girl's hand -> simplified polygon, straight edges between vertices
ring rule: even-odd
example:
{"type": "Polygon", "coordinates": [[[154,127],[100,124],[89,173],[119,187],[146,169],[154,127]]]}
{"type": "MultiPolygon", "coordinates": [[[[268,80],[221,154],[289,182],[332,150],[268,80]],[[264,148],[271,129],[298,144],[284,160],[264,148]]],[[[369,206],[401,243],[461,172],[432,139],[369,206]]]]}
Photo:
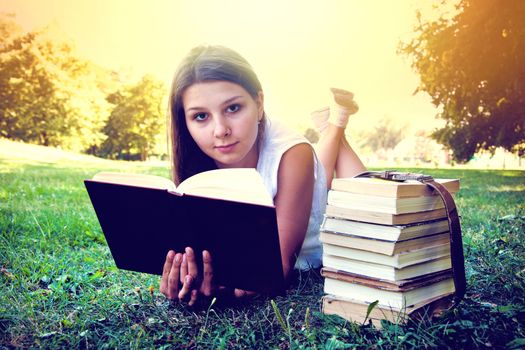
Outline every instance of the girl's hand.
{"type": "MultiPolygon", "coordinates": [[[[210,297],[219,294],[223,295],[227,294],[231,294],[226,287],[216,285],[213,280],[213,267],[211,254],[205,250],[202,252],[203,262],[203,268],[202,281],[200,282],[200,286],[191,284],[198,284],[199,278],[198,268],[193,249],[188,246],[185,251],[180,269],[182,288],[179,293],[179,300],[183,300],[190,296],[189,306],[194,305],[197,300],[200,296],[210,297]],[[185,280],[181,276],[186,276],[185,280]]],[[[256,295],[255,292],[238,289],[237,288],[233,290],[233,296],[237,298],[242,298],[256,295]]]]}
{"type": "Polygon", "coordinates": [[[167,254],[160,283],[159,291],[163,294],[170,300],[178,298],[179,289],[179,285],[180,267],[182,263],[183,255],[180,253],[175,253],[172,249],[167,254]]]}
{"type": "Polygon", "coordinates": [[[235,298],[240,298],[253,297],[257,295],[257,293],[253,291],[249,291],[241,289],[235,288],[233,293],[235,298]]]}
{"type": "Polygon", "coordinates": [[[187,247],[180,267],[180,282],[182,283],[182,287],[178,294],[179,301],[185,300],[189,297],[189,304],[190,306],[194,305],[200,295],[207,297],[214,295],[216,287],[213,282],[213,270],[211,254],[205,250],[202,252],[203,264],[203,268],[202,277],[199,276],[199,272],[193,249],[191,247],[187,247]]]}
{"type": "Polygon", "coordinates": [[[173,300],[177,299],[181,301],[189,299],[188,305],[193,306],[198,298],[199,294],[209,297],[213,295],[216,289],[213,283],[213,270],[211,256],[207,250],[203,251],[203,275],[201,281],[193,249],[187,246],[184,254],[175,252],[171,250],[168,252],[164,266],[159,289],[169,300],[173,300]]]}
{"type": "MultiPolygon", "coordinates": [[[[160,292],[165,295],[168,299],[173,300],[177,299],[181,301],[189,299],[188,304],[191,306],[196,303],[200,295],[208,297],[218,294],[233,294],[227,292],[227,288],[220,286],[216,286],[213,280],[213,270],[211,254],[205,250],[202,252],[203,256],[203,267],[202,279],[201,281],[193,249],[187,246],[184,254],[178,253],[171,251],[167,255],[160,284],[160,292]]],[[[256,293],[239,289],[234,289],[233,296],[237,298],[242,298],[256,295],[256,293]]]]}

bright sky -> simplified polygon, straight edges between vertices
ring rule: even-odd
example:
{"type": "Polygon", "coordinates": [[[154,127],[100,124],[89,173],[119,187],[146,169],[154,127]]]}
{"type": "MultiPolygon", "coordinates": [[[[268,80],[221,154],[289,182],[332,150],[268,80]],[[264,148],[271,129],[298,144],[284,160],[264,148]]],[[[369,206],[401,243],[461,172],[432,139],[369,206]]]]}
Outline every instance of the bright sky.
{"type": "Polygon", "coordinates": [[[356,129],[370,127],[382,117],[387,116],[408,124],[414,129],[431,129],[435,122],[436,109],[425,94],[411,95],[418,83],[418,76],[413,73],[407,59],[396,54],[396,49],[400,40],[410,38],[417,8],[429,11],[432,0],[325,0],[219,0],[44,0],[2,0],[0,12],[15,13],[17,22],[26,30],[38,29],[50,24],[58,26],[75,45],[80,55],[104,67],[126,71],[134,79],[150,72],[168,84],[179,61],[193,47],[200,44],[220,44],[228,46],[239,52],[252,64],[262,83],[265,94],[266,109],[271,119],[280,119],[302,130],[309,126],[309,112],[328,104],[328,88],[332,86],[352,90],[361,110],[351,121],[356,129]]]}

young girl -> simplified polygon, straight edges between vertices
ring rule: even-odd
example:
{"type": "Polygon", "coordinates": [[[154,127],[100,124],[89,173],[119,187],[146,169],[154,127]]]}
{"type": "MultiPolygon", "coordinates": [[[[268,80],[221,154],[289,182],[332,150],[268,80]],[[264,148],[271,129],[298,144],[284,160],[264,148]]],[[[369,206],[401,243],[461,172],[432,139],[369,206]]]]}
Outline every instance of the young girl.
{"type": "MultiPolygon", "coordinates": [[[[341,177],[349,177],[366,169],[344,138],[344,128],[350,115],[358,110],[351,93],[337,89],[332,89],[335,106],[314,112],[312,116],[321,134],[318,157],[305,138],[289,131],[276,122],[269,120],[264,111],[264,96],[260,82],[248,62],[233,50],[219,46],[194,48],[179,66],[174,78],[170,98],[170,110],[169,127],[173,178],[176,184],[197,173],[217,168],[244,167],[257,168],[273,198],[276,210],[284,278],[289,278],[294,268],[303,269],[319,267],[321,263],[322,247],[318,239],[319,229],[325,208],[327,189],[327,179],[332,179],[334,171],[341,177]]],[[[209,251],[195,252],[190,246],[183,252],[168,251],[159,290],[169,299],[189,300],[190,305],[194,304],[201,295],[210,296],[223,291],[223,287],[214,285],[212,256],[209,251]],[[203,254],[203,271],[197,268],[195,254],[203,254]]],[[[233,295],[243,297],[254,293],[235,288],[233,295]]]]}

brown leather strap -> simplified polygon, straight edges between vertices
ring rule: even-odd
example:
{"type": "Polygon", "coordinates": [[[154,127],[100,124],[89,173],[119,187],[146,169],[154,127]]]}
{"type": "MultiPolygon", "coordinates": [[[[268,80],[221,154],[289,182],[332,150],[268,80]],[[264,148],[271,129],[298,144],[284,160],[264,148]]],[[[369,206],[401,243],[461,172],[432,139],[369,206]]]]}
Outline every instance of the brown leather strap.
{"type": "Polygon", "coordinates": [[[462,240],[461,227],[457,209],[453,198],[446,188],[442,185],[434,180],[432,176],[420,174],[398,172],[389,170],[381,172],[369,171],[357,175],[354,177],[370,177],[379,178],[387,180],[398,181],[415,180],[427,185],[436,191],[442,198],[447,212],[450,236],[451,259],[455,289],[455,302],[457,303],[464,297],[466,289],[466,281],[462,240]]]}
{"type": "Polygon", "coordinates": [[[455,295],[458,300],[463,298],[466,290],[466,280],[464,262],[461,228],[457,209],[453,198],[446,188],[441,184],[433,180],[425,180],[421,182],[435,189],[440,195],[444,202],[445,207],[448,214],[448,219],[450,235],[451,259],[455,289],[455,295]]]}

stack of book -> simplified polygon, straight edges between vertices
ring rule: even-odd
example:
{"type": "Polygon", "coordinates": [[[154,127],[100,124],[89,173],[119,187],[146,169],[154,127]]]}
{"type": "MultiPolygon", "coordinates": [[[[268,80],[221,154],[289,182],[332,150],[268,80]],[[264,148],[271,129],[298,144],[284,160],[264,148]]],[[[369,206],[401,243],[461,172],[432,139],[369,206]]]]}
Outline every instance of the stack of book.
{"type": "MultiPolygon", "coordinates": [[[[450,259],[450,235],[446,212],[441,197],[429,187],[416,181],[397,182],[370,178],[345,178],[332,180],[332,189],[328,192],[327,208],[320,236],[323,247],[323,268],[321,272],[325,279],[322,309],[325,314],[335,314],[358,323],[370,319],[375,325],[380,326],[380,320],[385,319],[395,323],[402,323],[408,318],[448,301],[455,291],[450,259]]],[[[452,195],[459,190],[459,179],[437,179],[452,195]]]]}

